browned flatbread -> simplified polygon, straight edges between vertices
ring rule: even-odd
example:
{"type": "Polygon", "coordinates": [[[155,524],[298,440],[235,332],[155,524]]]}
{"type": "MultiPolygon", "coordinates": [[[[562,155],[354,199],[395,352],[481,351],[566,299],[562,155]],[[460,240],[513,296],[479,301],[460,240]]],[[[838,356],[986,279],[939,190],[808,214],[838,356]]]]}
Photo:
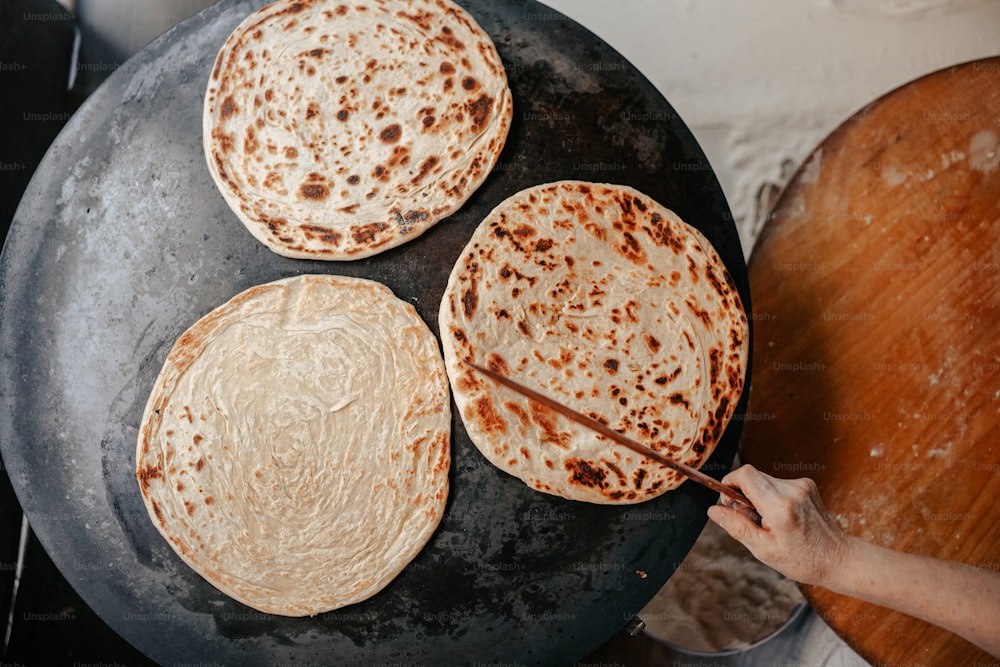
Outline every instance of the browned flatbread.
{"type": "Polygon", "coordinates": [[[480,376],[463,361],[486,365],[581,411],[679,461],[698,468],[710,456],[733,413],[743,390],[748,356],[749,324],[736,288],[720,257],[702,234],[655,201],[630,187],[568,181],[528,188],[498,205],[477,228],[450,276],[439,314],[440,333],[454,399],[471,439],[487,459],[535,489],[572,499],[601,503],[635,503],[658,496],[684,481],[678,474],[622,448],[480,376]]]}
{"type": "Polygon", "coordinates": [[[435,338],[411,305],[397,298],[382,284],[357,278],[305,275],[250,288],[203,317],[180,337],[168,355],[147,402],[137,443],[136,474],[142,496],[154,525],[184,561],[222,592],[262,612],[293,616],[317,614],[366,599],[385,587],[425,545],[442,517],[447,498],[450,457],[450,405],[445,372],[435,338]]]}
{"type": "Polygon", "coordinates": [[[512,101],[503,65],[489,36],[467,12],[449,0],[278,0],[246,18],[221,47],[210,77],[204,101],[203,139],[208,167],[225,200],[250,232],[275,252],[288,257],[338,260],[361,259],[411,240],[459,208],[488,176],[504,145],[512,117],[512,101]]]}

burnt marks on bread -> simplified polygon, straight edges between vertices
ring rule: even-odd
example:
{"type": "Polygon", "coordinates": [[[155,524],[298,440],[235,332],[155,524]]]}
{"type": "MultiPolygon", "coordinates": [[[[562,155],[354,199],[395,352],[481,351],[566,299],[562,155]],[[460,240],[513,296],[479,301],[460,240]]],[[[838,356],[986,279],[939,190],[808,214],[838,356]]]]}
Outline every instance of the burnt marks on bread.
{"type": "Polygon", "coordinates": [[[343,234],[338,231],[318,225],[302,225],[301,230],[308,240],[318,240],[325,244],[337,246],[342,242],[343,234]]]}
{"type": "Polygon", "coordinates": [[[148,464],[138,467],[136,474],[137,480],[144,494],[148,494],[150,483],[152,480],[163,479],[163,472],[160,465],[154,465],[148,464]]]}
{"type": "Polygon", "coordinates": [[[233,95],[228,95],[223,101],[220,110],[220,117],[222,120],[226,120],[233,116],[239,110],[234,99],[233,95]]]}
{"type": "Polygon", "coordinates": [[[466,418],[476,425],[481,431],[490,434],[496,434],[503,435],[507,433],[507,423],[496,407],[489,395],[483,395],[473,401],[469,409],[466,413],[466,418]]]}
{"type": "Polygon", "coordinates": [[[471,278],[467,286],[462,292],[461,300],[462,306],[462,313],[467,320],[472,318],[475,314],[478,306],[478,297],[477,282],[475,278],[471,278]]]}
{"type": "Polygon", "coordinates": [[[317,182],[306,182],[301,185],[299,189],[299,193],[304,199],[312,201],[321,201],[327,199],[329,195],[329,189],[324,184],[317,182]]]}
{"type": "Polygon", "coordinates": [[[489,96],[484,94],[468,102],[466,108],[471,120],[472,130],[477,133],[481,132],[485,127],[488,119],[490,118],[494,100],[489,96]]]}
{"type": "Polygon", "coordinates": [[[359,225],[351,228],[351,238],[357,245],[362,246],[371,245],[376,243],[379,236],[388,226],[384,223],[371,223],[369,224],[359,225]]]}
{"type": "Polygon", "coordinates": [[[427,175],[433,171],[436,166],[440,163],[440,159],[435,154],[424,159],[420,164],[417,170],[417,172],[410,181],[411,185],[417,186],[424,180],[427,175]]]}
{"type": "Polygon", "coordinates": [[[564,462],[565,469],[570,473],[569,483],[591,488],[604,489],[608,487],[607,476],[607,471],[587,460],[576,458],[570,458],[564,462]]]}
{"type": "Polygon", "coordinates": [[[456,36],[454,31],[451,26],[446,25],[441,28],[439,33],[433,40],[446,46],[453,51],[460,52],[465,50],[465,44],[456,36]]]}
{"type": "Polygon", "coordinates": [[[569,458],[564,463],[564,467],[568,474],[567,485],[580,487],[603,498],[606,502],[619,503],[637,502],[656,495],[663,484],[663,480],[658,480],[644,489],[650,473],[644,468],[638,468],[627,474],[618,463],[602,458],[596,461],[579,458],[569,458]]]}
{"type": "Polygon", "coordinates": [[[487,358],[486,367],[490,370],[501,375],[508,376],[510,375],[510,369],[506,360],[499,353],[490,353],[487,358]]]}
{"type": "Polygon", "coordinates": [[[423,221],[427,220],[431,214],[428,210],[411,210],[404,213],[397,209],[391,210],[398,234],[405,235],[410,233],[414,226],[423,221]]]}
{"type": "Polygon", "coordinates": [[[647,256],[641,245],[635,236],[630,232],[623,232],[621,241],[617,247],[619,254],[626,259],[633,263],[642,265],[648,262],[647,256]]]}
{"type": "Polygon", "coordinates": [[[379,137],[382,142],[388,144],[392,144],[398,142],[402,134],[402,128],[399,123],[394,123],[383,128],[379,134],[379,137]]]}

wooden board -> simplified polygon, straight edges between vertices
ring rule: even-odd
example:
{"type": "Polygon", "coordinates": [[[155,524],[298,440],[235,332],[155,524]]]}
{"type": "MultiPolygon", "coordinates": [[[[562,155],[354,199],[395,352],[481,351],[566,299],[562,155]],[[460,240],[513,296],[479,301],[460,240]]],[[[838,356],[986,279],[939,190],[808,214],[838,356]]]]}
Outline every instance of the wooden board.
{"type": "MultiPolygon", "coordinates": [[[[744,459],[776,477],[814,477],[831,513],[846,532],[887,546],[1000,570],[1000,336],[1000,57],[949,67],[892,91],[848,119],[811,154],[781,194],[748,263],[754,311],[753,378],[742,446],[744,459]]],[[[806,596],[837,633],[871,663],[945,665],[994,664],[988,656],[957,636],[901,614],[818,589],[809,589],[806,596]]]]}

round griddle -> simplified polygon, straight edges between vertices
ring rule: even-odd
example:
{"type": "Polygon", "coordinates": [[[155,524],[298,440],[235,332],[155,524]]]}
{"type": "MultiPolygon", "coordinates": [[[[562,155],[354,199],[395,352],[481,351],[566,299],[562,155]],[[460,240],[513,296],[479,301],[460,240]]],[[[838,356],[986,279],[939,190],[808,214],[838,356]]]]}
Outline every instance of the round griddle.
{"type": "MultiPolygon", "coordinates": [[[[134,477],[134,450],[142,408],[165,356],[176,338],[203,314],[250,286],[293,275],[328,272],[379,280],[412,304],[437,334],[437,309],[451,268],[469,236],[488,211],[509,195],[530,185],[569,178],[629,184],[655,198],[705,233],[720,252],[749,307],[746,267],[730,211],[706,158],[677,114],[648,81],[616,52],[569,19],[536,2],[463,2],[495,41],[509,77],[516,108],[508,143],[489,179],[460,211],[415,240],[376,257],[345,264],[282,259],[254,240],[228,208],[209,177],[201,146],[202,96],[215,55],[234,26],[264,2],[225,0],[173,28],[116,71],[72,118],[43,161],[19,208],[2,258],[0,430],[3,458],[31,524],[62,573],[108,625],[152,658],[165,664],[211,661],[227,664],[450,664],[501,661],[528,665],[570,663],[623,627],[669,577],[695,541],[716,494],[689,483],[641,506],[611,507],[570,502],[536,492],[489,464],[471,444],[457,416],[453,424],[451,493],[443,522],[425,549],[387,588],[366,602],[311,618],[286,618],[259,613],[224,596],[187,567],[153,528],[134,477]]],[[[720,478],[733,460],[742,421],[743,404],[705,471],[720,478]]]]}
{"type": "MultiPolygon", "coordinates": [[[[895,89],[850,117],[818,146],[782,193],[752,255],[749,268],[755,301],[754,375],[743,438],[743,457],[763,470],[779,477],[813,477],[832,515],[847,533],[890,547],[995,569],[1000,559],[1000,506],[1000,296],[1000,57],[947,68],[895,89]]],[[[955,635],[905,615],[811,587],[806,596],[831,627],[872,664],[967,665],[992,662],[989,656],[955,635]]]]}

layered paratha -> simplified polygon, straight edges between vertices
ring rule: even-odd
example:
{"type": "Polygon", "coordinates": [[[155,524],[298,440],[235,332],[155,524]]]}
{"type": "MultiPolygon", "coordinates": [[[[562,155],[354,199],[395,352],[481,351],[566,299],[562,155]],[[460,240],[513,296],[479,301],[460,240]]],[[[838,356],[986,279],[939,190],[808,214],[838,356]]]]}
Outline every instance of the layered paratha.
{"type": "Polygon", "coordinates": [[[203,140],[209,170],[227,203],[252,234],[275,252],[288,257],[339,260],[363,258],[411,240],[459,208],[487,177],[503,148],[512,116],[512,101],[503,64],[490,38],[468,13],[450,0],[278,0],[247,17],[226,40],[211,72],[204,101],[203,140]]]}
{"type": "Polygon", "coordinates": [[[676,473],[597,436],[477,374],[466,362],[486,365],[579,410],[677,460],[698,468],[711,455],[736,407],[744,385],[748,352],[749,326],[740,297],[718,253],[698,230],[646,195],[624,186],[567,181],[537,186],[515,194],[495,208],[478,227],[452,271],[440,309],[440,333],[453,396],[472,441],[489,461],[538,490],[576,500],[607,504],[634,503],[656,497],[684,481],[676,473]]]}
{"type": "Polygon", "coordinates": [[[377,282],[354,278],[305,275],[250,288],[200,319],[177,340],[159,373],[144,412],[137,445],[137,480],[154,525],[184,561],[221,591],[259,611],[290,616],[314,615],[368,598],[392,580],[425,545],[442,517],[448,492],[450,408],[447,380],[436,339],[413,308],[377,282]]]}

